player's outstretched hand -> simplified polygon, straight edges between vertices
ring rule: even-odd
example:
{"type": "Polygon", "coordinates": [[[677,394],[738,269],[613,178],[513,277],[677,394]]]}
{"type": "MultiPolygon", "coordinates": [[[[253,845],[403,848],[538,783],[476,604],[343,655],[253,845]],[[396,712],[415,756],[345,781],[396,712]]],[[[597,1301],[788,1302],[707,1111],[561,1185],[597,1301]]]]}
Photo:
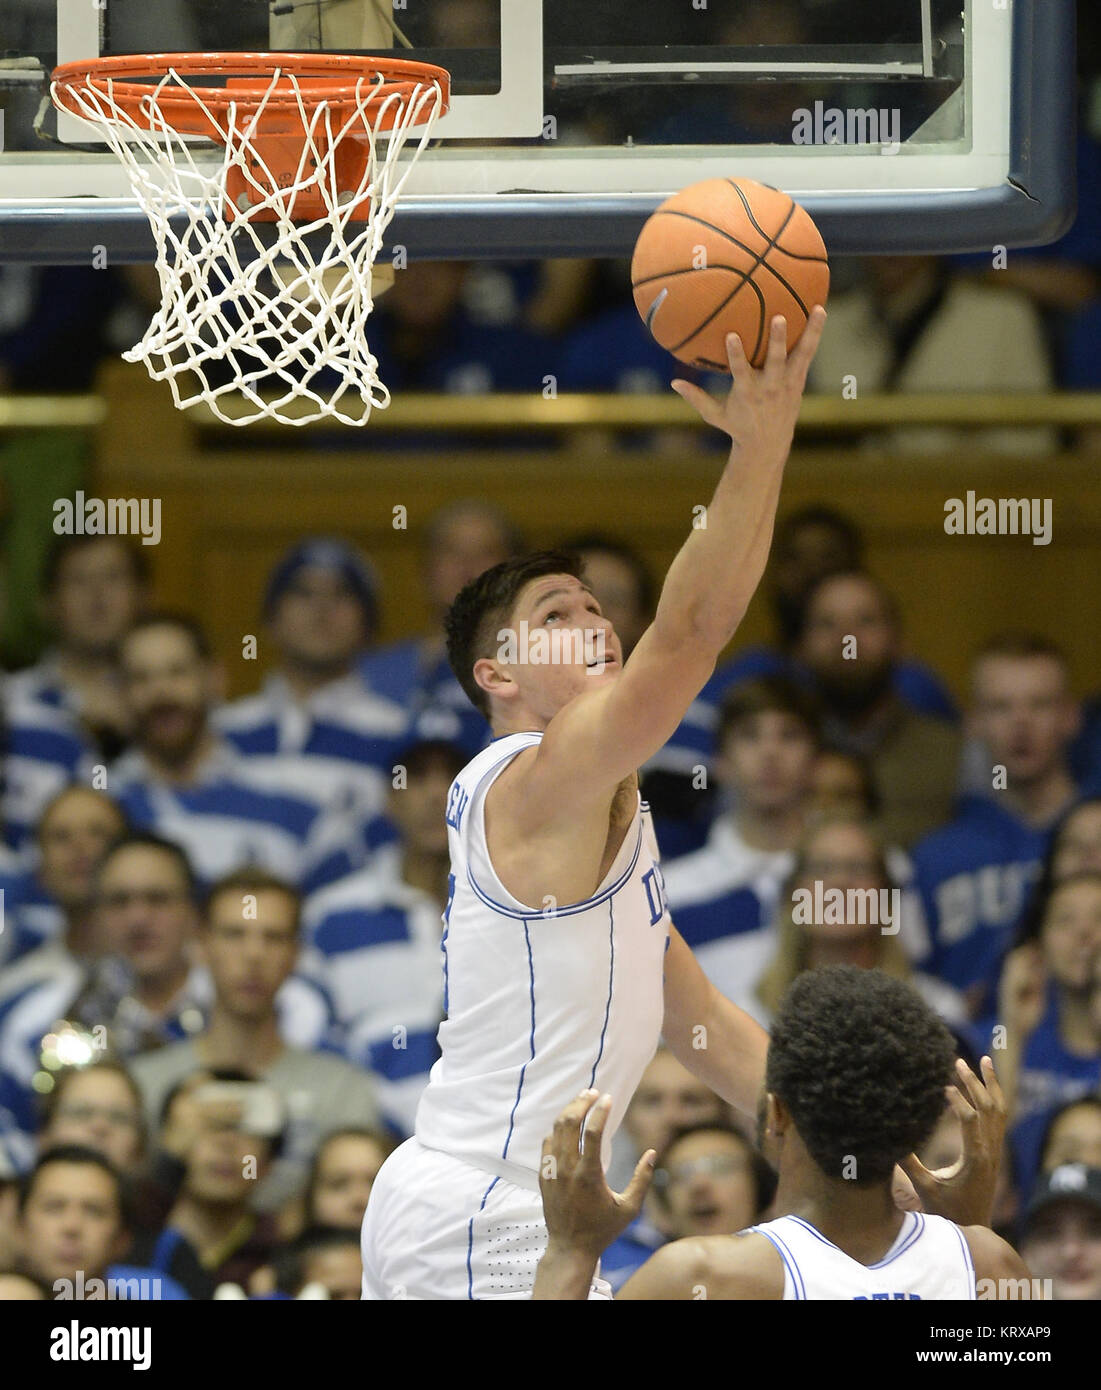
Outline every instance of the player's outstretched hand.
{"type": "Polygon", "coordinates": [[[741,449],[752,450],[773,439],[787,457],[808,373],[826,323],[826,311],[820,305],[812,310],[801,338],[789,355],[787,351],[787,321],[778,315],[772,320],[765,364],[757,371],[750,366],[739,335],[727,335],[728,360],[733,382],[725,399],[717,399],[695,384],[679,378],[671,383],[674,390],[699,413],[704,422],[726,432],[741,449]]]}
{"type": "MultiPolygon", "coordinates": [[[[901,1166],[924,1210],[946,1217],[960,1225],[990,1225],[1007,1121],[1006,1102],[990,1057],[981,1059],[982,1080],[978,1079],[962,1059],[957,1059],[956,1070],[966,1097],[957,1086],[950,1086],[947,1093],[950,1106],[961,1122],[963,1146],[961,1158],[948,1169],[929,1171],[914,1154],[902,1162],[901,1166]]],[[[896,1181],[896,1205],[912,1208],[913,1203],[900,1199],[899,1185],[896,1181]]]]}
{"type": "Polygon", "coordinates": [[[651,1149],[641,1157],[625,1193],[614,1193],[606,1183],[601,1162],[601,1141],[613,1100],[592,1090],[584,1092],[557,1116],[552,1134],[544,1140],[540,1170],[540,1185],[550,1246],[591,1256],[593,1263],[607,1246],[637,1218],[652,1177],[655,1152],[651,1149]]]}

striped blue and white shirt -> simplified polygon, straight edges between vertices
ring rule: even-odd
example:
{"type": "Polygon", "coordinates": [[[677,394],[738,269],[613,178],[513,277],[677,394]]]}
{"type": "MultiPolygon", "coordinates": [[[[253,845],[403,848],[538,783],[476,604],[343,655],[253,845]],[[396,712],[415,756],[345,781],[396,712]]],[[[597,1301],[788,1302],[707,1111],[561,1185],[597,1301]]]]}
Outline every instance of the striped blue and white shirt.
{"type": "Polygon", "coordinates": [[[249,774],[259,783],[290,792],[330,812],[340,812],[365,827],[382,816],[395,762],[408,738],[409,716],[400,704],[373,692],[357,673],[331,682],[302,702],[294,696],[284,676],[270,675],[258,692],[223,707],[213,715],[213,726],[248,760],[249,774]]]}
{"type": "Polygon", "coordinates": [[[443,967],[440,906],[434,897],[402,881],[399,849],[378,863],[310,896],[303,918],[311,963],[332,996],[344,1034],[344,1049],[350,1060],[373,1071],[383,1117],[396,1133],[411,1135],[417,1106],[438,1055],[437,1033],[443,1013],[443,967]]]}
{"type": "Polygon", "coordinates": [[[30,841],[42,812],[51,799],[78,777],[86,781],[97,756],[81,727],[71,693],[61,684],[55,658],[48,657],[37,665],[3,679],[5,750],[2,813],[5,840],[13,849],[22,850],[30,841]]]}
{"type": "Polygon", "coordinates": [[[139,750],[131,749],[110,768],[108,786],[134,825],[180,844],[188,855],[197,874],[206,884],[248,865],[259,866],[291,882],[303,892],[312,891],[360,867],[362,851],[356,840],[357,828],[348,816],[324,810],[300,795],[276,789],[265,776],[254,776],[249,762],[226,743],[215,746],[194,781],[185,786],[172,785],[156,776],[139,750]]]}

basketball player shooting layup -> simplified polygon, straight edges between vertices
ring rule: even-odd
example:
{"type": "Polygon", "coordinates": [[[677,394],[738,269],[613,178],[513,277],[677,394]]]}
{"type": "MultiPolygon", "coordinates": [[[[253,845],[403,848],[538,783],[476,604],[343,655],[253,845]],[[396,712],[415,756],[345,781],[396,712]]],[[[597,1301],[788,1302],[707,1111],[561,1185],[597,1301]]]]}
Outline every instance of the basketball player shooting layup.
{"type": "MultiPolygon", "coordinates": [[[[984,1225],[962,1227],[943,1217],[897,1210],[891,1188],[894,1167],[929,1137],[943,1110],[956,1049],[950,1033],[912,989],[878,971],[836,967],[805,973],[792,984],[773,1027],[758,1115],[758,1145],[778,1170],[777,1219],[735,1234],[677,1240],[661,1248],[620,1290],[617,1299],[914,1300],[1030,1297],[1029,1269],[1011,1247],[984,1225]]],[[[600,1139],[611,1106],[592,1090],[573,1101],[558,1118],[544,1147],[541,1175],[549,1243],[537,1274],[535,1298],[581,1299],[587,1295],[599,1254],[637,1216],[652,1173],[653,1151],[643,1157],[625,1194],[610,1192],[599,1161],[600,1139]]],[[[1001,1146],[1005,1104],[988,1058],[984,1060],[985,1088],[961,1061],[948,1099],[963,1122],[965,1142],[1001,1146]]]]}
{"type": "Polygon", "coordinates": [[[624,665],[620,643],[570,558],[553,552],[511,560],[484,573],[458,595],[447,618],[448,658],[468,696],[488,716],[495,738],[451,784],[447,814],[452,868],[443,940],[446,1018],[439,1031],[440,1054],[418,1110],[414,1135],[386,1161],[374,1186],[363,1229],[364,1298],[528,1298],[546,1239],[538,1183],[541,1142],[558,1111],[581,1087],[598,1086],[618,1097],[605,1130],[605,1151],[662,1033],[674,1054],[722,1097],[749,1114],[755,1106],[766,1047],[764,1031],[712,988],[668,917],[649,809],[640,801],[636,770],[671,737],[743,618],[766,565],[782,478],[805,382],[826,318],[819,307],[789,356],[783,319],[773,320],[766,365],[753,371],[736,336],[727,339],[732,386],[724,402],[681,380],[673,386],[709,423],[731,435],[732,448],[701,527],[693,530],[668,571],[654,619],[624,665]],[[550,661],[535,654],[535,640],[553,638],[550,661]]]}

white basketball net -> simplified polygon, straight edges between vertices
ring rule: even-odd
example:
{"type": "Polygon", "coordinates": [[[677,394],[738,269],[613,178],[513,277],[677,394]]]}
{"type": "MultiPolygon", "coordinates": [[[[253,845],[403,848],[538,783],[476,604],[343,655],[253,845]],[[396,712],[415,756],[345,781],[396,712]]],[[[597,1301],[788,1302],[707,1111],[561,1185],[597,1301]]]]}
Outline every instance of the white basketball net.
{"type": "Polygon", "coordinates": [[[371,96],[383,79],[362,76],[356,84],[356,109],[343,121],[326,102],[307,107],[293,72],[275,70],[256,114],[211,110],[202,93],[171,68],[143,103],[146,125],[139,125],[113,98],[113,83],[66,85],[68,100],[98,126],[127,171],[134,193],[155,232],[162,303],[143,339],[123,358],[144,363],[154,380],[168,380],[178,409],[205,402],[224,423],[242,425],[266,418],[297,426],[328,417],[353,425],[366,424],[372,407],[385,408],[391,400],[365,339],[365,324],[373,308],[371,271],[407,176],[429,139],[443,102],[436,82],[417,84],[411,94],[395,91],[371,106],[371,96]],[[278,82],[292,86],[302,124],[302,152],[292,184],[281,186],[249,141],[278,82]],[[195,158],[211,150],[180,135],[160,109],[159,97],[167,87],[174,98],[185,92],[227,136],[219,165],[202,167],[195,158]],[[358,188],[338,189],[333,152],[346,134],[368,139],[369,156],[358,188]],[[294,193],[308,188],[321,191],[325,215],[308,222],[295,222],[287,215],[294,193]],[[226,177],[233,165],[247,171],[248,206],[227,215],[226,177]],[[368,220],[351,220],[350,213],[366,197],[371,201],[368,220]],[[411,157],[402,167],[398,161],[408,141],[411,157]],[[276,213],[275,222],[257,216],[265,210],[276,213]],[[356,397],[363,409],[348,409],[356,397]]]}

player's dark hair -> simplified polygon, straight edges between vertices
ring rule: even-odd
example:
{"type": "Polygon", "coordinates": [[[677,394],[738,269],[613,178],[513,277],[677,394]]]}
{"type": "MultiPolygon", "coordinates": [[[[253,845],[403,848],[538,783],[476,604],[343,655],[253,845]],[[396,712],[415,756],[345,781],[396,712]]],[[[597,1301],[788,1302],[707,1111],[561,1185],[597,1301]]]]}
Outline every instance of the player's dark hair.
{"type": "Polygon", "coordinates": [[[154,850],[170,858],[177,866],[188,899],[193,905],[198,902],[200,894],[199,881],[186,851],[177,843],[149,832],[139,831],[129,831],[113,841],[104,854],[97,870],[97,880],[101,880],[106,867],[118,853],[134,847],[154,850]]]}
{"type": "Polygon", "coordinates": [[[655,609],[657,594],[655,581],[649,567],[639,553],[629,545],[604,533],[592,532],[570,538],[562,543],[561,549],[583,556],[587,553],[604,554],[618,560],[630,569],[635,583],[637,603],[641,611],[647,618],[651,617],[655,609]]]}
{"type": "Polygon", "coordinates": [[[276,1251],[272,1261],[277,1291],[296,1297],[304,1285],[306,1265],[311,1256],[333,1248],[350,1245],[359,1250],[359,1234],[355,1231],[326,1226],[312,1226],[276,1251]]]}
{"type": "Polygon", "coordinates": [[[766,1065],[766,1087],[784,1103],[809,1154],[828,1178],[868,1186],[888,1182],[896,1164],[928,1139],[945,1107],[945,1087],[952,1082],[956,1048],[950,1031],[910,986],[877,970],[840,965],[806,972],[794,981],[782,1002],[772,1030],[766,1065]]]}
{"type": "Polygon", "coordinates": [[[765,713],[782,713],[797,719],[816,748],[821,746],[821,717],[817,703],[812,694],[786,677],[778,675],[769,675],[740,683],[727,693],[721,704],[716,734],[716,747],[721,749],[731,732],[749,718],[765,713]]]}
{"type": "Polygon", "coordinates": [[[546,575],[562,574],[581,579],[583,571],[580,557],[565,551],[551,550],[533,553],[504,561],[488,570],[463,588],[452,603],[444,621],[449,663],[462,688],[476,708],[488,718],[490,714],[489,698],[473,678],[473,666],[480,659],[493,656],[498,647],[497,632],[508,624],[518,595],[527,584],[546,575]]]}
{"type": "Polygon", "coordinates": [[[41,583],[43,593],[49,597],[56,591],[65,563],[71,555],[96,545],[111,544],[121,549],[125,554],[131,569],[133,582],[140,587],[147,587],[151,579],[151,568],[145,548],[123,536],[97,533],[82,535],[64,535],[57,538],[47,551],[43,565],[41,583]]]}
{"type": "MultiPolygon", "coordinates": [[[[655,1175],[666,1171],[673,1153],[682,1140],[698,1134],[720,1134],[732,1137],[739,1142],[749,1158],[754,1189],[754,1215],[759,1216],[768,1208],[775,1194],[777,1179],[775,1172],[749,1139],[732,1124],[726,1121],[703,1121],[675,1128],[655,1162],[655,1175]]],[[[668,1211],[668,1186],[655,1181],[654,1188],[655,1198],[668,1211]]]]}
{"type": "Polygon", "coordinates": [[[129,1231],[134,1229],[134,1206],[129,1184],[116,1167],[99,1151],[81,1144],[61,1144],[50,1147],[39,1156],[32,1171],[24,1178],[20,1186],[18,1198],[18,1208],[20,1215],[24,1213],[39,1177],[46,1168],[57,1163],[97,1167],[111,1178],[115,1186],[121,1227],[129,1231]]]}
{"type": "Polygon", "coordinates": [[[171,610],[157,610],[143,615],[135,620],[126,631],[122,640],[124,644],[134,635],[151,628],[169,627],[181,632],[189,639],[197,657],[204,661],[210,660],[212,654],[210,644],[203,626],[198,620],[187,614],[171,610]]]}

